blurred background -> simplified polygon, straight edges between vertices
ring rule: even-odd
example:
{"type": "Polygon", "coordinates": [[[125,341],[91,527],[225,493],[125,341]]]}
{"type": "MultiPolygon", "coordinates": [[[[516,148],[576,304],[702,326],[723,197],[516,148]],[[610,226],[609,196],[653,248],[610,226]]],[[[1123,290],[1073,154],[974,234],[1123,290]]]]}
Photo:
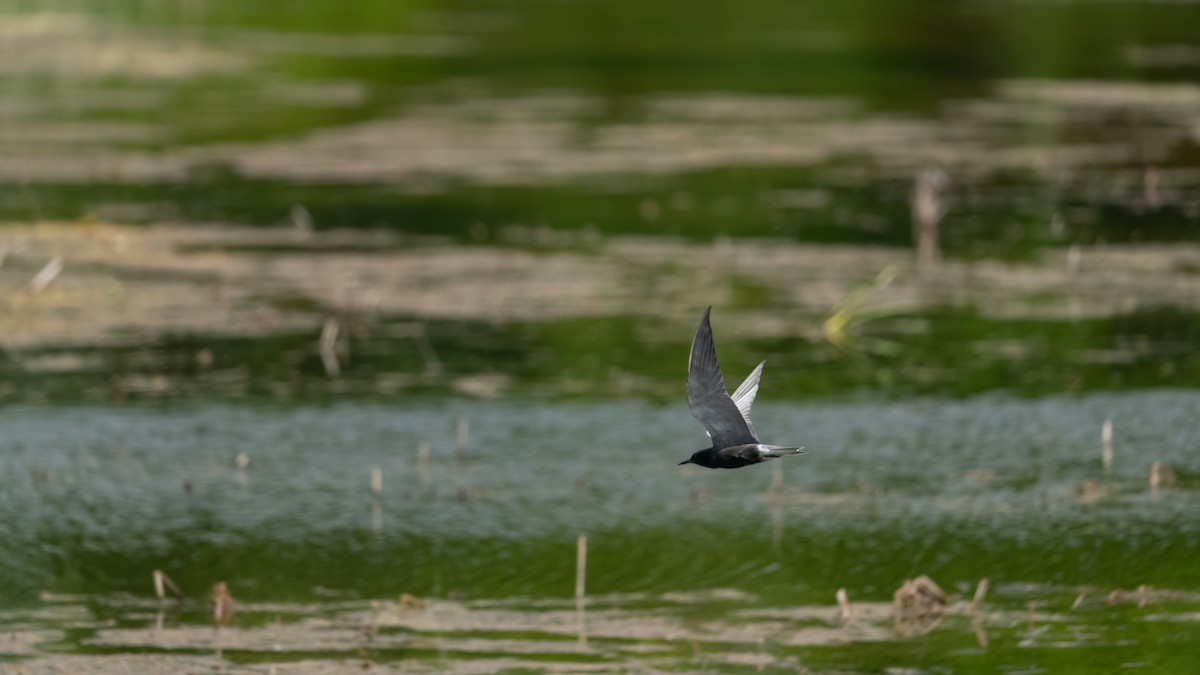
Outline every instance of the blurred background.
{"type": "Polygon", "coordinates": [[[380,668],[464,672],[525,670],[908,672],[1195,672],[1200,594],[1200,100],[1200,8],[1193,3],[852,0],[718,2],[557,0],[473,1],[0,0],[0,543],[1,666],[55,672],[380,668]],[[809,455],[729,473],[675,465],[707,442],[684,402],[687,347],[708,304],[728,385],[767,360],[754,419],[765,442],[807,445],[809,455]],[[941,585],[914,630],[892,592],[924,573],[941,585]],[[223,580],[238,604],[234,620],[213,616],[210,588],[223,580]],[[176,581],[186,601],[159,603],[152,579],[158,569],[176,581]],[[575,600],[581,560],[587,559],[585,592],[575,600]]]}

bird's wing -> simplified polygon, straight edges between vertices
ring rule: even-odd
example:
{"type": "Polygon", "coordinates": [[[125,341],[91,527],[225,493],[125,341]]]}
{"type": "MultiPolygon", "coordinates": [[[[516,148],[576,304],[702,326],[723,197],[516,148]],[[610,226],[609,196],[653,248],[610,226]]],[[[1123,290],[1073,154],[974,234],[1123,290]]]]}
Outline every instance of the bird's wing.
{"type": "Polygon", "coordinates": [[[731,397],[733,401],[741,413],[752,435],[757,436],[750,417],[750,412],[758,390],[760,378],[765,361],[759,364],[747,377],[735,391],[731,397]]]}
{"type": "Polygon", "coordinates": [[[711,307],[705,312],[692,343],[686,387],[689,407],[694,417],[701,422],[708,432],[714,447],[720,448],[735,445],[759,442],[743,413],[726,392],[716,353],[709,318],[711,307]]]}

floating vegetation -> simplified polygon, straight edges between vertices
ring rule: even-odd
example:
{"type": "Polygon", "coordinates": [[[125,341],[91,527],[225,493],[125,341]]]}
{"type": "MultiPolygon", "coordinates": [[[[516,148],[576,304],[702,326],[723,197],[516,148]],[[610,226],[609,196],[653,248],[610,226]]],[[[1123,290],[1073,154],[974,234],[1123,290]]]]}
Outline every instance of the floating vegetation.
{"type": "Polygon", "coordinates": [[[943,617],[949,604],[949,599],[943,590],[927,576],[922,575],[917,578],[905,581],[893,595],[894,624],[898,633],[907,636],[927,633],[935,627],[943,617]]]}
{"type": "MultiPolygon", "coordinates": [[[[1161,670],[1176,662],[1166,651],[1147,650],[1146,641],[1195,634],[1200,596],[1143,588],[1131,595],[1133,614],[1116,624],[1106,621],[1104,605],[1068,608],[1060,599],[1066,589],[1050,586],[1000,586],[1000,598],[985,612],[965,602],[951,602],[923,576],[897,592],[897,603],[858,601],[849,623],[835,605],[785,606],[734,591],[720,590],[662,595],[626,594],[593,596],[586,641],[577,639],[578,620],[570,599],[553,601],[518,598],[472,602],[418,599],[405,593],[395,601],[372,600],[298,603],[239,603],[239,624],[223,629],[221,653],[210,652],[215,636],[192,609],[165,619],[153,603],[122,595],[48,597],[37,609],[0,611],[0,628],[6,636],[0,658],[17,659],[12,665],[30,674],[82,667],[101,675],[136,666],[137,672],[164,673],[189,668],[251,670],[269,665],[278,672],[340,672],[372,666],[422,672],[474,673],[501,668],[520,668],[538,671],[626,672],[630,670],[757,667],[827,669],[869,669],[877,667],[919,667],[927,660],[901,646],[914,636],[910,621],[918,622],[927,645],[944,648],[970,635],[986,635],[980,649],[962,655],[964,667],[1018,656],[1028,663],[1045,663],[1032,648],[1047,646],[1081,652],[1103,646],[1110,655],[1139,654],[1161,670]],[[71,616],[70,636],[47,626],[71,616]],[[1031,613],[1029,597],[1047,606],[1031,613]],[[76,648],[96,653],[89,658],[71,654],[76,648]]],[[[1080,589],[1097,596],[1098,589],[1080,589]]]]}
{"type": "MultiPolygon", "coordinates": [[[[678,352],[695,296],[718,299],[737,291],[703,271],[732,263],[763,290],[742,307],[732,295],[725,311],[731,318],[733,364],[751,351],[785,367],[772,375],[773,385],[784,397],[811,397],[866,389],[886,395],[966,394],[1003,389],[1035,394],[1103,388],[1200,386],[1200,367],[1191,356],[1200,346],[1200,276],[1181,279],[1170,272],[1176,263],[1196,256],[1195,249],[1089,248],[1089,263],[1072,275],[1051,256],[1042,262],[1000,265],[943,260],[931,274],[914,274],[905,252],[734,241],[715,246],[672,240],[607,239],[591,254],[434,245],[417,248],[314,252],[238,250],[237,243],[289,241],[291,231],[227,227],[133,227],[46,225],[0,228],[0,247],[12,251],[0,272],[1,313],[0,400],[170,400],[205,396],[291,399],[336,396],[376,397],[433,392],[492,399],[509,393],[670,398],[678,394],[678,369],[669,354],[678,352]],[[32,297],[24,287],[48,257],[74,260],[45,292],[32,297]],[[1119,288],[1110,278],[1121,269],[1131,271],[1119,288]],[[778,269],[804,270],[800,278],[770,272],[778,269]],[[695,259],[697,265],[672,266],[677,259],[695,259]],[[647,283],[659,290],[646,302],[647,283]]],[[[371,244],[378,233],[313,233],[312,242],[371,244]]]]}

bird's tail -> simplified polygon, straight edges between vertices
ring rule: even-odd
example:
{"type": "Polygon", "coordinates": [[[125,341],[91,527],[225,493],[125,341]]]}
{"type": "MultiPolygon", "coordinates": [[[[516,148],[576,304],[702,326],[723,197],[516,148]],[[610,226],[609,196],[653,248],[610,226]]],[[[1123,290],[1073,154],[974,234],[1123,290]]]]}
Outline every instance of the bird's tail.
{"type": "Polygon", "coordinates": [[[806,453],[803,447],[773,447],[763,453],[763,456],[767,458],[776,458],[791,455],[795,455],[806,454],[806,453]]]}

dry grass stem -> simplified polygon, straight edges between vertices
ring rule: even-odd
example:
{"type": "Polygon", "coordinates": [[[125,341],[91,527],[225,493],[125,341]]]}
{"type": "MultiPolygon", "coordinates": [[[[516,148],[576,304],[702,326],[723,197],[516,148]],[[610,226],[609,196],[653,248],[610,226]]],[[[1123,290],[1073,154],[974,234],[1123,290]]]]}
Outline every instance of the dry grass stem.
{"type": "Polygon", "coordinates": [[[236,613],[236,602],[228,589],[226,582],[221,581],[213,585],[210,596],[210,610],[214,627],[218,629],[231,621],[236,613]]]}
{"type": "Polygon", "coordinates": [[[372,466],[370,472],[370,484],[372,493],[377,499],[381,496],[383,488],[383,478],[382,469],[377,466],[372,466]]]}
{"type": "Polygon", "coordinates": [[[987,578],[983,578],[978,582],[970,609],[972,613],[978,612],[986,597],[989,587],[989,583],[987,578]]]}
{"type": "Polygon", "coordinates": [[[465,460],[469,445],[470,438],[469,419],[465,417],[459,417],[457,421],[456,436],[456,450],[460,460],[465,460]]]}
{"type": "Polygon", "coordinates": [[[843,625],[847,624],[851,618],[851,609],[845,588],[838,588],[835,595],[840,611],[840,620],[843,625]]]}
{"type": "Polygon", "coordinates": [[[166,600],[166,595],[165,591],[169,590],[179,602],[183,602],[185,597],[181,590],[166,573],[160,570],[153,570],[153,577],[154,585],[157,597],[161,601],[166,600]]]}
{"type": "Polygon", "coordinates": [[[917,173],[910,198],[914,241],[917,251],[917,264],[919,270],[929,270],[936,264],[939,258],[938,229],[939,223],[945,212],[943,193],[948,177],[940,168],[930,166],[922,169],[917,173]]]}
{"type": "Polygon", "coordinates": [[[416,454],[416,463],[418,472],[423,482],[427,482],[429,478],[430,466],[430,444],[423,440],[418,443],[416,454]]]}
{"type": "Polygon", "coordinates": [[[585,613],[586,601],[585,593],[586,587],[587,547],[587,534],[580,534],[577,540],[577,570],[575,588],[575,595],[579,640],[580,644],[587,644],[587,639],[585,613]]]}
{"type": "Polygon", "coordinates": [[[1114,455],[1112,440],[1112,423],[1111,419],[1106,419],[1103,424],[1101,433],[1102,453],[1101,457],[1102,461],[1102,466],[1105,472],[1111,471],[1114,455]]]}
{"type": "Polygon", "coordinates": [[[341,367],[336,351],[336,347],[340,329],[340,325],[337,319],[330,317],[324,323],[318,344],[319,352],[323,367],[328,377],[333,378],[340,377],[341,367]]]}
{"type": "Polygon", "coordinates": [[[1172,467],[1156,460],[1152,463],[1149,476],[1149,485],[1152,490],[1156,490],[1173,487],[1175,483],[1175,473],[1172,467]]]}
{"type": "Polygon", "coordinates": [[[43,290],[60,275],[63,269],[63,261],[61,256],[56,256],[47,263],[29,282],[27,287],[31,294],[35,294],[39,293],[43,290]]]}

